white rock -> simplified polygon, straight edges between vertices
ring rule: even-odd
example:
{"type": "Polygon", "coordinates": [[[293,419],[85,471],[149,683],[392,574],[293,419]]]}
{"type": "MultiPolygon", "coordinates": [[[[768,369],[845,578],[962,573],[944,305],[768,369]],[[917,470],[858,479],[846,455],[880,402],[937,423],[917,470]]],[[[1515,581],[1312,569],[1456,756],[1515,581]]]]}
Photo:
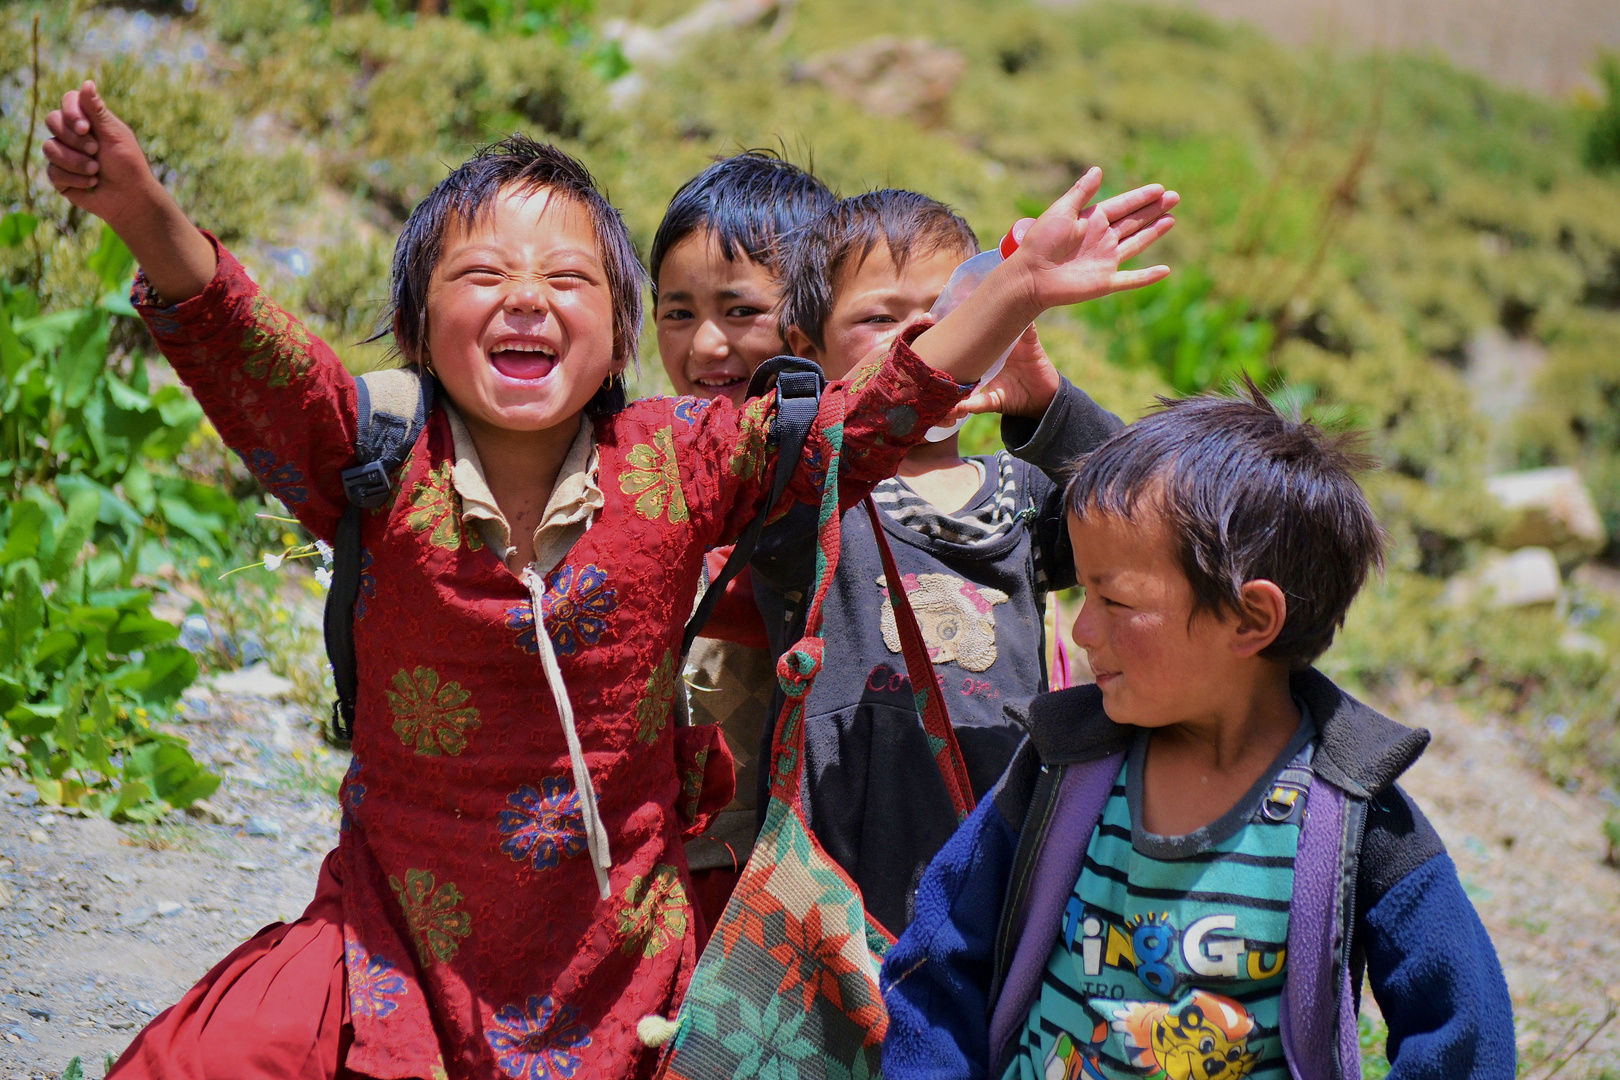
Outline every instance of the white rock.
{"type": "Polygon", "coordinates": [[[219,674],[212,678],[212,687],[216,692],[245,697],[258,697],[274,699],[286,698],[296,689],[290,680],[276,675],[271,671],[267,663],[259,662],[241,670],[219,674]]]}
{"type": "Polygon", "coordinates": [[[154,913],[161,917],[171,917],[179,914],[185,910],[185,905],[176,901],[169,900],[156,903],[154,913]]]}
{"type": "Polygon", "coordinates": [[[1575,469],[1559,467],[1501,474],[1488,478],[1485,486],[1508,513],[1508,519],[1497,538],[1497,545],[1509,550],[1533,546],[1548,548],[1566,565],[1580,562],[1601,550],[1607,542],[1606,532],[1592,495],[1575,469]]]}
{"type": "Polygon", "coordinates": [[[262,815],[250,816],[244,830],[250,836],[274,838],[279,838],[283,832],[283,824],[275,818],[262,815]]]}
{"type": "Polygon", "coordinates": [[[1488,555],[1476,578],[1495,608],[1521,607],[1556,602],[1562,594],[1562,581],[1558,562],[1552,551],[1542,547],[1525,547],[1506,555],[1488,555]]]}

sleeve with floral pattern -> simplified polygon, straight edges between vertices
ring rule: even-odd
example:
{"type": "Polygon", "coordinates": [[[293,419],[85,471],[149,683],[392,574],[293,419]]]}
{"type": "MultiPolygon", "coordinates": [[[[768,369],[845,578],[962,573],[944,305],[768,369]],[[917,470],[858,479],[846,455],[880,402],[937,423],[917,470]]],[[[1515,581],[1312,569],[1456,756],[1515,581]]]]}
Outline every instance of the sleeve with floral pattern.
{"type": "MultiPolygon", "coordinates": [[[[883,359],[858,367],[847,379],[830,383],[823,394],[820,414],[805,444],[801,461],[774,516],[780,516],[792,502],[819,503],[835,437],[841,442],[839,492],[842,509],[860,502],[878,482],[895,474],[904,455],[972,389],[933,369],[912,350],[910,342],[927,327],[910,327],[883,359]],[[840,406],[844,412],[841,426],[835,422],[840,406]]],[[[723,405],[701,409],[691,433],[693,452],[683,456],[693,472],[697,490],[719,493],[712,506],[698,508],[711,546],[732,543],[755,515],[770,488],[778,460],[768,437],[776,406],[775,391],[734,409],[723,405]]]]}
{"type": "Polygon", "coordinates": [[[137,278],[132,299],[158,345],[225,441],[260,481],[316,536],[330,540],[346,503],[340,472],[353,463],[357,418],[355,381],[330,348],[260,290],[237,259],[215,241],[218,259],[217,273],[200,295],[166,307],[141,274],[137,278]]]}

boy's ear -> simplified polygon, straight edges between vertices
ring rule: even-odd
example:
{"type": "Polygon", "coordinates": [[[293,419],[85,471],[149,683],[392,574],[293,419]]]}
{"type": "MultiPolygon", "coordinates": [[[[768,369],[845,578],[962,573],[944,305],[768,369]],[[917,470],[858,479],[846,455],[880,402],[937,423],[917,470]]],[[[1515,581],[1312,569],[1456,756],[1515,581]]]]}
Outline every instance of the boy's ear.
{"type": "Polygon", "coordinates": [[[1233,634],[1233,648],[1236,655],[1246,658],[1256,656],[1272,644],[1284,629],[1288,608],[1286,594],[1274,583],[1263,578],[1244,583],[1240,592],[1241,607],[1233,634]]]}
{"type": "Polygon", "coordinates": [[[792,355],[821,364],[821,358],[818,350],[805,333],[796,325],[788,327],[786,334],[786,343],[792,355]]]}

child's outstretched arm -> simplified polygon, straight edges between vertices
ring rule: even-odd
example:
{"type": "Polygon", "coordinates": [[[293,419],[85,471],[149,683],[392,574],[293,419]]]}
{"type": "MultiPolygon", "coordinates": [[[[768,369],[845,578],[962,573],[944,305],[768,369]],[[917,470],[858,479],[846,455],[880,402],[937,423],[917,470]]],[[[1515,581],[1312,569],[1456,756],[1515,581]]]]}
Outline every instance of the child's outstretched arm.
{"type": "Polygon", "coordinates": [[[357,397],[354,381],[331,350],[261,292],[234,258],[192,224],[154,175],[131,129],[108,108],[88,81],[46,118],[53,137],[43,145],[51,182],[71,203],[105,220],[128,245],[142,268],[135,301],[158,345],[229,445],[263,484],[317,536],[329,539],[346,504],[340,472],[354,460],[357,397]]]}
{"type": "Polygon", "coordinates": [[[1370,802],[1360,861],[1355,935],[1366,958],[1368,980],[1388,1024],[1389,1080],[1512,1080],[1516,1053],[1511,998],[1494,947],[1433,827],[1399,786],[1393,786],[1370,802]]]}
{"type": "Polygon", "coordinates": [[[1102,184],[1102,170],[1093,167],[1028,228],[1018,250],[991,274],[964,302],[915,340],[914,349],[923,360],[961,383],[973,383],[1042,311],[1161,281],[1171,271],[1164,265],[1124,272],[1118,267],[1147,249],[1175,225],[1170,213],[1180,197],[1156,184],[1138,188],[1091,206],[1102,184]]]}
{"type": "Polygon", "coordinates": [[[107,108],[92,82],[64,95],[61,108],[48,114],[46,123],[53,136],[42,145],[51,184],[73,205],[104,220],[128,246],[156,292],[172,305],[199,295],[214,276],[217,260],[213,245],[189,219],[154,175],[131,129],[107,108]]]}

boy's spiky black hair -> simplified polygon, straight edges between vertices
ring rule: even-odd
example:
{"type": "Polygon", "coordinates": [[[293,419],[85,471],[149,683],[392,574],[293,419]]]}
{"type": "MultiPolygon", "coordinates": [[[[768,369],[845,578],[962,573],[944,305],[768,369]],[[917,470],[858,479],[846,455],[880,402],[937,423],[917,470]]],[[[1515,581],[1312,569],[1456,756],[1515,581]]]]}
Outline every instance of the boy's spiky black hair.
{"type": "Polygon", "coordinates": [[[915,192],[883,188],[837,201],[823,216],[808,225],[790,249],[782,270],[783,290],[780,323],[784,340],[789,327],[797,326],[818,349],[825,348],[825,327],[832,310],[839,276],[847,269],[858,267],[880,243],[885,244],[897,268],[901,270],[914,255],[927,255],[950,248],[958,248],[966,259],[979,251],[977,238],[966,221],[941,202],[915,192]]]}
{"type": "Polygon", "coordinates": [[[727,260],[734,260],[739,252],[774,273],[780,273],[782,253],[798,231],[825,212],[837,199],[821,180],[769,150],[753,149],[717,160],[677,190],[654,237],[648,262],[655,299],[660,266],[671,249],[701,228],[713,231],[727,260]]]}
{"type": "Polygon", "coordinates": [[[1361,449],[1359,433],[1329,434],[1312,423],[1281,415],[1250,379],[1241,397],[1209,395],[1180,400],[1160,399],[1163,408],[1117,433],[1080,461],[1065,493],[1068,510],[1082,520],[1098,513],[1140,522],[1139,510],[1162,517],[1179,548],[1177,555],[1195,596],[1195,609],[1231,615],[1241,610],[1241,588],[1248,581],[1269,580],[1288,598],[1284,629],[1261,654],[1295,669],[1306,667],[1327,649],[1370,570],[1382,566],[1385,537],[1355,477],[1377,463],[1361,449]]]}
{"type": "Polygon", "coordinates": [[[393,332],[395,349],[408,363],[420,368],[427,364],[428,286],[440,257],[445,233],[451,222],[473,222],[489,214],[499,196],[510,188],[525,192],[551,190],[573,201],[589,213],[613,304],[613,348],[616,373],[610,386],[599,391],[585,411],[596,416],[623,407],[625,396],[623,369],[636,361],[643,314],[642,285],[645,277],[623,219],[608,201],[585,166],[555,146],[516,134],[480,149],[434,188],[412,211],[397,241],[392,264],[389,302],[371,341],[393,332]]]}

